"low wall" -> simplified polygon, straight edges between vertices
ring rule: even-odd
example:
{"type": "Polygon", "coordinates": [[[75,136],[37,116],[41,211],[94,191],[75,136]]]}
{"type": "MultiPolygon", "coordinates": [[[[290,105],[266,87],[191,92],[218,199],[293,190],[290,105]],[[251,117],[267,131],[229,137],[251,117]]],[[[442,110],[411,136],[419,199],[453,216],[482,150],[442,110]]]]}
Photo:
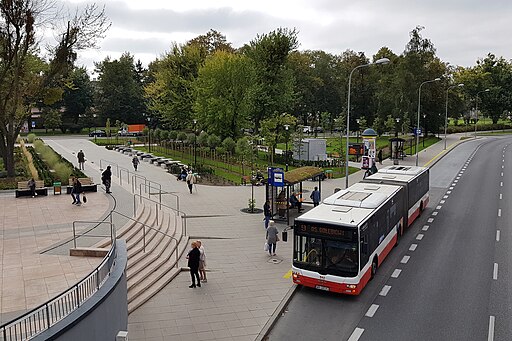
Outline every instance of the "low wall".
{"type": "Polygon", "coordinates": [[[127,293],[127,283],[126,276],[127,254],[126,243],[121,240],[116,240],[117,253],[117,257],[110,276],[101,288],[79,308],[62,320],[43,333],[34,338],[34,340],[84,341],[97,340],[114,341],[118,332],[122,330],[126,331],[128,322],[127,293]]]}

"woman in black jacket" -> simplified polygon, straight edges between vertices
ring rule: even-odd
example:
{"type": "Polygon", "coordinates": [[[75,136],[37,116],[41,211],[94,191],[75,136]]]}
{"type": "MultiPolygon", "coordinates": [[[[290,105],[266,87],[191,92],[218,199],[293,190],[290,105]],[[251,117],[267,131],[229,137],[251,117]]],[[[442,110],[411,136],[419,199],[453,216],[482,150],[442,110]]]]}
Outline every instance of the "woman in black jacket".
{"type": "Polygon", "coordinates": [[[197,280],[197,287],[201,287],[199,272],[200,252],[197,244],[194,240],[191,244],[192,249],[189,252],[187,256],[188,261],[188,265],[190,269],[191,279],[192,277],[192,284],[188,287],[191,288],[195,288],[196,286],[196,278],[197,280]]]}

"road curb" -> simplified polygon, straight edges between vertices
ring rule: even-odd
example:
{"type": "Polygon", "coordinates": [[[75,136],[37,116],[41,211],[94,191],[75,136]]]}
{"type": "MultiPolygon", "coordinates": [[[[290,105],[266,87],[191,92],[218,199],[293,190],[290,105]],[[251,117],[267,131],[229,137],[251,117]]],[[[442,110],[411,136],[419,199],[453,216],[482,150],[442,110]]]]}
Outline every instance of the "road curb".
{"type": "Polygon", "coordinates": [[[261,341],[268,340],[268,335],[279,319],[296,292],[300,286],[293,284],[288,291],[272,315],[258,335],[254,341],[261,341]]]}

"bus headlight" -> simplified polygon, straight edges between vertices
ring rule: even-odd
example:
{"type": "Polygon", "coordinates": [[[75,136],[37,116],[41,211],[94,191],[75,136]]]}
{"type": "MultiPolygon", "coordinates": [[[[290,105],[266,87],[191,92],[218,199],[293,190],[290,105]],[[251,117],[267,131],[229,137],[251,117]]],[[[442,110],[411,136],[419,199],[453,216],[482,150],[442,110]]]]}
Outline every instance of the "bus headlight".
{"type": "Polygon", "coordinates": [[[354,289],[358,286],[352,284],[348,284],[347,287],[347,288],[354,289]]]}

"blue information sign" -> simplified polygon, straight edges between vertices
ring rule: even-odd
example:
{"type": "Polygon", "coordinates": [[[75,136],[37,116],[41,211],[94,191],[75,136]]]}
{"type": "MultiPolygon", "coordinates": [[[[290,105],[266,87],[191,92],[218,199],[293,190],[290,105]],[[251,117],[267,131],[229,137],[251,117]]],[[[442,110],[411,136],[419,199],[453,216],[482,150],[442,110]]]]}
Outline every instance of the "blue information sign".
{"type": "Polygon", "coordinates": [[[277,168],[269,167],[268,170],[268,177],[270,185],[274,186],[275,187],[284,187],[284,173],[282,169],[281,168],[277,168]]]}

